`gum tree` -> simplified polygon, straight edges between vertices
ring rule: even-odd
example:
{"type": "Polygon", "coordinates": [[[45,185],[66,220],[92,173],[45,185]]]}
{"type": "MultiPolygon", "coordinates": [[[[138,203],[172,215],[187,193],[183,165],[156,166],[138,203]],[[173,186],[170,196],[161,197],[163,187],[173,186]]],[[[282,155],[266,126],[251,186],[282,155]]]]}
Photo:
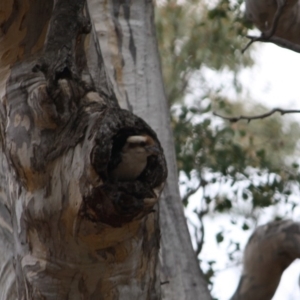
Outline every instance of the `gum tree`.
{"type": "Polygon", "coordinates": [[[1,191],[0,214],[1,226],[0,273],[1,299],[161,299],[210,299],[206,286],[192,249],[178,192],[174,150],[167,105],[165,99],[153,24],[153,4],[148,1],[59,0],[55,1],[11,0],[0,3],[1,45],[0,49],[1,133],[1,191]],[[160,149],[157,156],[149,158],[147,167],[138,180],[127,182],[113,181],[110,176],[111,166],[127,137],[133,135],[149,135],[160,149]],[[166,180],[168,166],[169,176],[166,180]]]}
{"type": "MultiPolygon", "coordinates": [[[[283,271],[296,259],[300,257],[300,245],[299,241],[300,233],[300,229],[299,222],[295,222],[290,220],[279,221],[271,222],[263,226],[258,227],[250,238],[244,252],[243,265],[243,272],[238,287],[232,298],[234,300],[261,299],[272,299],[280,280],[283,271]]],[[[261,30],[261,36],[249,36],[250,40],[248,46],[257,41],[266,42],[270,42],[296,52],[300,52],[299,28],[299,1],[275,0],[258,1],[256,0],[246,0],[246,16],[255,26],[261,30]]],[[[282,111],[283,114],[290,111],[282,111]]]]}
{"type": "MultiPolygon", "coordinates": [[[[0,49],[1,137],[0,266],[0,299],[158,299],[211,299],[191,245],[178,191],[175,158],[168,108],[165,98],[153,24],[153,4],[148,1],[59,0],[55,1],[9,0],[0,4],[1,45],[0,49]],[[136,181],[120,182],[111,179],[111,169],[127,137],[132,135],[148,135],[154,140],[159,150],[158,155],[149,158],[147,168],[136,181]]],[[[298,254],[298,224],[293,222],[280,222],[261,227],[255,232],[246,249],[243,278],[233,299],[269,299],[274,292],[282,272],[298,254]],[[262,266],[266,271],[277,268],[271,277],[260,271],[262,266]],[[261,247],[274,255],[260,256],[261,247]]],[[[247,0],[247,12],[251,19],[264,33],[258,40],[271,41],[296,51],[298,42],[289,22],[295,16],[297,1],[254,1],[247,0]]]]}

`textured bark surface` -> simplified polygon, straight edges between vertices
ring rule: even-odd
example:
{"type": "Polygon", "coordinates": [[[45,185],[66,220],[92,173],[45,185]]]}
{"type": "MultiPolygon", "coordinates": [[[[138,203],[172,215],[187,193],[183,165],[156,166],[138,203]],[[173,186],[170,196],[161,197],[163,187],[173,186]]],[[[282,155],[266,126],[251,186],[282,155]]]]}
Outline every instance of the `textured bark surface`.
{"type": "Polygon", "coordinates": [[[142,120],[131,113],[119,108],[111,85],[105,74],[102,57],[90,27],[87,10],[83,9],[84,1],[57,1],[54,7],[52,2],[24,1],[6,1],[1,10],[1,27],[3,39],[1,45],[1,134],[3,147],[1,170],[1,229],[4,253],[1,257],[1,299],[160,299],[160,279],[157,275],[160,233],[156,205],[166,177],[166,165],[162,149],[154,131],[142,120]],[[145,172],[134,182],[115,182],[109,178],[109,164],[114,159],[112,149],[130,135],[148,134],[155,140],[160,150],[160,154],[150,158],[145,172]],[[93,70],[89,71],[89,65],[93,65],[93,70]],[[95,71],[95,58],[98,66],[95,71]],[[49,31],[45,40],[49,22],[49,31]]]}
{"type": "Polygon", "coordinates": [[[300,44],[299,26],[300,24],[300,1],[296,0],[246,0],[246,14],[247,18],[255,24],[262,32],[266,33],[272,28],[273,20],[279,3],[280,4],[284,4],[284,6],[278,22],[277,28],[274,34],[274,37],[282,38],[283,39],[296,44],[300,44]]]}
{"type": "Polygon", "coordinates": [[[161,252],[161,282],[169,282],[161,286],[163,299],[178,300],[211,299],[207,287],[191,244],[178,188],[178,180],[173,137],[169,123],[170,115],[164,92],[163,82],[155,35],[155,30],[153,22],[154,14],[152,1],[116,1],[88,0],[92,22],[95,26],[105,64],[111,81],[118,96],[119,102],[122,107],[130,110],[148,122],[158,135],[165,152],[169,172],[167,181],[160,202],[161,252]]]}
{"type": "Polygon", "coordinates": [[[243,267],[243,272],[237,289],[231,300],[251,300],[255,299],[268,300],[272,299],[280,280],[281,276],[284,271],[295,259],[300,258],[300,222],[284,221],[272,222],[257,228],[250,238],[244,252],[243,267]]]}
{"type": "Polygon", "coordinates": [[[153,23],[153,4],[148,1],[89,1],[86,9],[82,0],[51,1],[10,0],[0,3],[1,45],[0,49],[1,143],[0,246],[0,299],[157,299],[161,298],[160,281],[170,281],[162,287],[166,299],[210,299],[191,245],[178,192],[174,152],[156,45],[153,23]],[[159,144],[155,131],[167,152],[167,160],[171,175],[165,189],[161,209],[158,209],[157,201],[166,177],[166,168],[163,153],[149,160],[146,170],[136,182],[120,183],[111,180],[108,173],[114,147],[133,134],[148,134],[159,144]],[[161,276],[158,267],[158,254],[161,226],[162,230],[161,276]],[[141,119],[133,115],[132,111],[147,121],[154,131],[141,119]],[[124,108],[128,108],[130,112],[119,109],[118,103],[124,108]],[[158,211],[161,217],[161,225],[158,218],[158,211]]]}

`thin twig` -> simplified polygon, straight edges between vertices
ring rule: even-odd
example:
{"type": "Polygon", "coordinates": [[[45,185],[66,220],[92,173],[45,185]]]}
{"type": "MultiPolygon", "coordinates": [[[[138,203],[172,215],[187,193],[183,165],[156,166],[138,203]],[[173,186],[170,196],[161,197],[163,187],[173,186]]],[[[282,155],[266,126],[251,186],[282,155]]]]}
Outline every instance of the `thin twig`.
{"type": "Polygon", "coordinates": [[[242,115],[238,117],[229,117],[223,116],[215,112],[213,112],[213,115],[220,117],[233,123],[237,122],[240,120],[247,120],[248,122],[248,123],[252,120],[259,119],[263,119],[270,116],[276,112],[278,112],[282,115],[292,113],[300,113],[300,110],[286,110],[278,108],[275,108],[270,111],[266,113],[254,116],[244,116],[242,115]]]}
{"type": "Polygon", "coordinates": [[[286,0],[284,0],[281,4],[281,0],[277,0],[277,9],[273,19],[272,25],[270,29],[266,32],[262,32],[261,36],[257,37],[258,36],[247,36],[250,40],[246,46],[242,49],[242,53],[244,53],[254,42],[258,41],[267,42],[271,42],[270,40],[273,36],[276,30],[285,5],[286,5],[286,0]]]}
{"type": "Polygon", "coordinates": [[[199,212],[197,214],[200,224],[201,227],[200,228],[201,236],[200,241],[198,238],[197,245],[197,250],[196,248],[195,252],[197,256],[201,253],[204,242],[205,231],[204,227],[203,218],[204,214],[205,216],[209,211],[207,207],[205,210],[202,210],[199,212]]]}
{"type": "Polygon", "coordinates": [[[190,196],[191,196],[197,192],[201,186],[202,185],[201,183],[201,179],[199,183],[195,188],[190,189],[182,198],[182,202],[185,204],[187,204],[187,202],[190,196]]]}
{"type": "Polygon", "coordinates": [[[198,185],[194,188],[190,189],[182,198],[182,202],[185,204],[187,204],[187,202],[190,196],[191,196],[196,193],[199,189],[200,187],[204,187],[209,183],[200,176],[198,185]]]}
{"type": "Polygon", "coordinates": [[[248,36],[246,37],[251,39],[250,40],[245,47],[241,50],[242,54],[244,54],[247,49],[255,42],[258,41],[258,40],[260,37],[251,36],[253,37],[248,36]]]}

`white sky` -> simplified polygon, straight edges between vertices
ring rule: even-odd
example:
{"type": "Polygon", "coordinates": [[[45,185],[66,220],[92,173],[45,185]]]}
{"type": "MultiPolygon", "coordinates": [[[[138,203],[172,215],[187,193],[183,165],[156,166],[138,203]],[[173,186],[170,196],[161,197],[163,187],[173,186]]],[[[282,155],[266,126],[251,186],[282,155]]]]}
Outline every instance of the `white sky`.
{"type": "MultiPolygon", "coordinates": [[[[300,54],[279,47],[271,44],[263,44],[257,55],[257,65],[251,70],[242,74],[242,82],[251,88],[251,94],[257,102],[260,102],[272,108],[277,107],[288,109],[300,109],[300,54]]],[[[297,261],[287,269],[283,276],[279,288],[272,300],[293,300],[300,299],[300,289],[298,285],[298,280],[300,272],[300,262],[297,261]]],[[[300,119],[300,115],[293,115],[294,118],[300,119]]],[[[285,117],[289,117],[287,114],[285,117]]]]}
{"type": "Polygon", "coordinates": [[[245,70],[242,74],[241,78],[243,83],[251,89],[251,94],[256,100],[273,108],[279,106],[286,109],[291,108],[300,109],[300,54],[279,47],[272,44],[263,44],[257,52],[256,56],[256,66],[250,70],[245,70]]]}
{"type": "MultiPolygon", "coordinates": [[[[248,87],[251,93],[251,98],[256,101],[272,108],[278,107],[286,109],[300,109],[300,54],[295,53],[271,44],[262,44],[256,52],[256,64],[253,68],[244,70],[241,74],[241,80],[244,86],[248,87]]],[[[231,236],[238,237],[243,249],[251,232],[239,230],[238,226],[230,225],[229,216],[215,216],[204,218],[205,228],[205,242],[200,256],[206,260],[217,260],[216,267],[220,270],[216,276],[214,283],[213,295],[220,300],[228,300],[234,292],[238,282],[241,270],[241,265],[228,267],[229,263],[227,257],[227,248],[228,243],[222,243],[218,245],[215,240],[215,235],[222,227],[229,233],[227,239],[231,236]]],[[[286,270],[273,300],[293,300],[300,299],[300,289],[298,285],[298,280],[300,272],[300,263],[298,260],[286,270]]],[[[195,194],[192,198],[186,213],[188,217],[193,219],[192,212],[194,208],[198,206],[200,195],[195,194]]],[[[300,114],[298,115],[287,115],[283,118],[297,118],[300,122],[300,114]]],[[[300,218],[300,209],[294,216],[300,218]]],[[[210,73],[213,81],[215,73],[210,73]]],[[[246,93],[242,99],[247,99],[246,93]]],[[[231,93],[229,86],[228,93],[231,93]]],[[[226,75],[224,81],[226,82],[226,75]]]]}

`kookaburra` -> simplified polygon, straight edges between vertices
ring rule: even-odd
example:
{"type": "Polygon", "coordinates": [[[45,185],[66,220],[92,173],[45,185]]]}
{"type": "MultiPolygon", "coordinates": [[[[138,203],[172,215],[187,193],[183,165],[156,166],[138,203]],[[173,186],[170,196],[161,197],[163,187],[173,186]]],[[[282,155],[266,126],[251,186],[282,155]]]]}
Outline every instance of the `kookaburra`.
{"type": "Polygon", "coordinates": [[[159,149],[156,144],[154,140],[150,136],[146,135],[134,135],[128,137],[125,144],[121,150],[120,157],[120,163],[111,171],[111,175],[114,180],[121,181],[133,181],[138,178],[141,173],[143,172],[147,165],[147,158],[152,155],[159,155],[159,149]]]}

